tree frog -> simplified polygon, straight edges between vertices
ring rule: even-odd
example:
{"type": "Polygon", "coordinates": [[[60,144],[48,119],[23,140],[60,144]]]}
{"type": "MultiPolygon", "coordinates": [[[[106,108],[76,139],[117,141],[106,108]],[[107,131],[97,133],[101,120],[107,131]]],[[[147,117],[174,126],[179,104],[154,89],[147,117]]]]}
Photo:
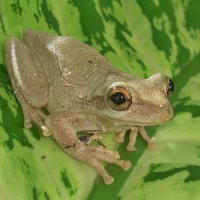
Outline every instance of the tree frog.
{"type": "Polygon", "coordinates": [[[115,139],[118,142],[123,142],[126,131],[130,130],[129,142],[127,148],[128,151],[135,151],[134,146],[137,134],[139,132],[148,143],[149,148],[155,148],[153,141],[145,132],[144,126],[156,125],[168,121],[173,115],[173,111],[168,99],[174,88],[174,84],[170,78],[160,73],[155,74],[146,79],[142,79],[120,71],[112,66],[109,61],[88,45],[74,39],[70,37],[56,36],[32,30],[24,30],[23,41],[13,37],[6,43],[6,62],[11,83],[17,98],[22,108],[24,119],[24,127],[30,129],[32,121],[39,126],[45,136],[52,136],[65,152],[76,159],[88,164],[96,170],[102,177],[105,184],[111,184],[115,179],[107,173],[101,161],[120,166],[123,170],[127,170],[132,166],[130,161],[121,160],[118,151],[107,149],[104,145],[95,146],[90,144],[92,140],[100,140],[103,132],[118,132],[115,139]],[[77,136],[78,132],[92,133],[86,138],[82,139],[77,136]]]}

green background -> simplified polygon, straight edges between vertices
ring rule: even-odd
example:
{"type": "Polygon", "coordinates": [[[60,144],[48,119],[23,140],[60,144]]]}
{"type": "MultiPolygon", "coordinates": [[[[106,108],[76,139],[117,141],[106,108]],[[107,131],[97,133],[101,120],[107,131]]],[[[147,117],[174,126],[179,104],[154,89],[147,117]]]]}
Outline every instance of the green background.
{"type": "Polygon", "coordinates": [[[200,100],[200,22],[199,18],[200,0],[102,0],[61,0],[57,1],[49,0],[0,0],[0,108],[0,200],[7,200],[51,200],[60,199],[85,200],[101,199],[117,200],[142,199],[150,200],[159,199],[199,199],[200,193],[200,100]],[[139,151],[133,152],[126,152],[125,147],[128,139],[121,146],[112,141],[115,135],[109,133],[104,134],[104,142],[112,149],[118,148],[121,158],[130,160],[134,166],[126,172],[115,166],[111,165],[106,166],[108,172],[116,178],[112,185],[106,186],[101,179],[92,168],[66,155],[56,143],[50,138],[42,136],[40,130],[34,126],[30,129],[23,129],[23,117],[21,109],[13,93],[5,65],[5,43],[12,35],[21,39],[24,27],[58,35],[68,35],[85,42],[92,46],[108,59],[117,68],[133,75],[145,78],[155,73],[160,72],[165,74],[172,78],[175,84],[175,90],[170,100],[174,110],[174,116],[172,120],[160,126],[147,127],[148,134],[156,138],[155,142],[159,149],[153,151],[148,149],[139,135],[136,146],[139,151]]]}

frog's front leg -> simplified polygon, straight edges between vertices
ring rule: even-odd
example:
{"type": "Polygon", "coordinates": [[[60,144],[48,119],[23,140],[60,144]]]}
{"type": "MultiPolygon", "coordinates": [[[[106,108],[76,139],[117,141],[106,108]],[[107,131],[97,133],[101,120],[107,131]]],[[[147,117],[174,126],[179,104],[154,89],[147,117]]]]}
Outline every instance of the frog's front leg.
{"type": "Polygon", "coordinates": [[[131,164],[129,161],[119,160],[119,153],[116,151],[109,150],[105,148],[88,145],[88,144],[83,142],[77,137],[76,132],[80,129],[85,128],[82,130],[87,130],[88,127],[91,130],[97,128],[95,125],[90,123],[85,117],[78,114],[69,113],[61,112],[62,113],[57,113],[49,115],[45,120],[45,124],[47,128],[51,131],[53,137],[58,143],[68,154],[77,159],[84,162],[89,165],[93,167],[97,172],[99,174],[103,177],[105,184],[111,184],[114,180],[114,178],[108,175],[108,173],[104,168],[103,164],[100,162],[102,161],[118,165],[124,170],[128,170],[131,166],[131,164]]]}
{"type": "MultiPolygon", "coordinates": [[[[153,139],[148,136],[144,128],[145,127],[133,127],[130,129],[129,142],[126,148],[128,152],[129,151],[134,151],[136,150],[135,146],[137,135],[139,132],[141,136],[142,136],[144,140],[146,140],[148,144],[148,148],[151,149],[155,149],[157,148],[155,144],[154,143],[153,139]]],[[[124,141],[124,137],[126,133],[126,130],[124,130],[120,132],[116,135],[115,140],[117,142],[122,143],[124,141]]]]}

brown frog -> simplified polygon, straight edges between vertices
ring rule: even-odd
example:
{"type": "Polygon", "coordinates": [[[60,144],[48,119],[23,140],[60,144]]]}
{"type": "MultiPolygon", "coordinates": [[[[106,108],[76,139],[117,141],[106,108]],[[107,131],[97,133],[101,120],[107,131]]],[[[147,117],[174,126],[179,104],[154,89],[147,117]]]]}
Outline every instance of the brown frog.
{"type": "Polygon", "coordinates": [[[29,30],[25,30],[22,41],[14,37],[9,40],[6,45],[6,61],[9,74],[14,91],[23,111],[24,119],[24,127],[28,128],[32,127],[31,122],[38,124],[41,128],[45,136],[51,135],[66,152],[71,156],[90,165],[103,177],[105,184],[111,184],[114,180],[103,167],[102,161],[118,165],[124,170],[128,170],[132,166],[129,161],[120,160],[118,151],[109,150],[101,145],[99,146],[94,146],[89,143],[93,140],[101,140],[101,132],[119,132],[115,140],[122,143],[127,130],[130,130],[129,143],[127,147],[127,151],[135,151],[134,145],[138,131],[148,143],[149,148],[155,148],[153,141],[145,132],[144,126],[156,125],[167,121],[173,116],[173,111],[168,99],[169,95],[173,92],[174,86],[172,80],[166,76],[159,73],[151,76],[147,79],[142,79],[120,71],[113,67],[108,61],[95,50],[87,45],[70,37],[55,36],[37,31],[29,30]],[[85,141],[77,137],[77,132],[85,132],[92,134],[85,141]],[[44,115],[44,109],[49,113],[44,115]]]}

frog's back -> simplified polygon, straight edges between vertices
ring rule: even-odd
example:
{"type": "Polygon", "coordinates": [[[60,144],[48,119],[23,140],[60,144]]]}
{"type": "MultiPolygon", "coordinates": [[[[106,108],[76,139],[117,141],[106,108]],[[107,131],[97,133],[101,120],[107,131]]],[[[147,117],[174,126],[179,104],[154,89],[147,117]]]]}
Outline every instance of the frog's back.
{"type": "Polygon", "coordinates": [[[25,30],[24,34],[24,38],[25,42],[37,55],[42,62],[45,72],[48,76],[50,80],[55,80],[55,76],[57,71],[59,72],[66,81],[75,85],[87,85],[87,81],[88,82],[95,79],[97,83],[99,81],[110,73],[118,73],[118,71],[102,56],[95,50],[88,45],[84,43],[67,36],[67,37],[49,35],[38,31],[25,30]],[[52,78],[49,77],[52,76],[52,78]]]}
{"type": "Polygon", "coordinates": [[[82,101],[80,97],[86,98],[90,97],[92,93],[98,89],[106,80],[109,75],[112,74],[120,75],[122,73],[116,69],[109,63],[107,59],[102,56],[95,50],[89,46],[70,37],[63,37],[50,35],[37,31],[25,30],[24,35],[24,41],[39,59],[47,77],[48,83],[50,87],[50,100],[49,104],[54,105],[48,107],[54,107],[53,110],[62,110],[64,107],[68,110],[79,105],[81,106],[82,101]]]}

